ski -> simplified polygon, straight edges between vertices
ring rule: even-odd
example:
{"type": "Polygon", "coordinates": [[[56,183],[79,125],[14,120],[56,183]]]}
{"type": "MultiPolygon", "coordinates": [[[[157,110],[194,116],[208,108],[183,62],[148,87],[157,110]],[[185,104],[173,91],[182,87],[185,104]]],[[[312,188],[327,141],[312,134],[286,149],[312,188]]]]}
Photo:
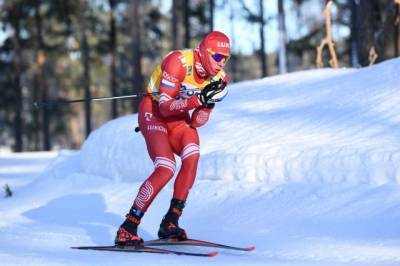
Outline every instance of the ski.
{"type": "Polygon", "coordinates": [[[76,247],[70,247],[73,249],[90,250],[103,251],[126,252],[148,253],[163,254],[185,255],[188,256],[210,257],[214,257],[219,253],[217,252],[199,253],[179,251],[165,249],[143,246],[80,246],[76,247]]]}
{"type": "Polygon", "coordinates": [[[243,251],[251,251],[255,250],[255,246],[243,247],[239,247],[211,242],[201,240],[191,239],[182,240],[174,239],[154,239],[156,240],[145,241],[144,244],[146,246],[167,246],[178,245],[197,246],[201,246],[217,248],[234,250],[243,251]]]}

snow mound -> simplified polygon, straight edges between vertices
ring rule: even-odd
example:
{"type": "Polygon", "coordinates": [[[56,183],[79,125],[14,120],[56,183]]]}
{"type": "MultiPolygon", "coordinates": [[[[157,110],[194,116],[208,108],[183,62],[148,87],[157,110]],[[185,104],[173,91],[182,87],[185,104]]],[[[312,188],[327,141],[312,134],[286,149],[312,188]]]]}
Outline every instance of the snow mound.
{"type": "MultiPolygon", "coordinates": [[[[215,109],[209,123],[199,130],[201,141],[201,158],[197,179],[233,180],[274,184],[301,182],[336,182],[365,183],[379,185],[391,183],[400,184],[400,113],[399,80],[400,59],[394,59],[377,65],[361,69],[324,69],[298,72],[291,74],[233,84],[229,87],[230,93],[215,109]]],[[[91,134],[81,150],[81,167],[85,173],[113,179],[130,181],[145,179],[152,170],[152,163],[147,154],[144,140],[140,133],[135,133],[134,129],[137,124],[137,115],[129,115],[109,122],[91,134]]]]}

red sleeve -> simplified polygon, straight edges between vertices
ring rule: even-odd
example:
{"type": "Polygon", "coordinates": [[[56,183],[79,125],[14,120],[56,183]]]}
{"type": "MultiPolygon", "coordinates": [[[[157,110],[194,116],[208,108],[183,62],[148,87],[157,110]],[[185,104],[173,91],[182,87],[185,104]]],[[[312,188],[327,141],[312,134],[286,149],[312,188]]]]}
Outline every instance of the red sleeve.
{"type": "MultiPolygon", "coordinates": [[[[199,106],[192,114],[191,119],[191,126],[194,127],[200,127],[206,124],[208,121],[211,115],[213,109],[211,108],[207,108],[203,106],[199,106]]],[[[224,73],[222,77],[223,81],[227,83],[229,82],[229,76],[224,73]]]]}
{"type": "Polygon", "coordinates": [[[225,83],[226,81],[227,85],[230,81],[229,76],[225,73],[222,78],[225,83]]]}
{"type": "Polygon", "coordinates": [[[182,55],[182,53],[178,51],[174,51],[167,56],[163,61],[161,65],[162,75],[159,88],[160,94],[159,106],[160,112],[164,117],[168,117],[181,114],[195,108],[200,106],[201,104],[196,96],[192,97],[188,99],[175,99],[179,94],[181,83],[184,79],[186,74],[186,67],[183,66],[180,58],[182,55]]]}
{"type": "Polygon", "coordinates": [[[194,111],[191,118],[191,126],[194,127],[200,127],[207,123],[211,114],[212,110],[211,108],[208,108],[201,106],[194,111]]]}

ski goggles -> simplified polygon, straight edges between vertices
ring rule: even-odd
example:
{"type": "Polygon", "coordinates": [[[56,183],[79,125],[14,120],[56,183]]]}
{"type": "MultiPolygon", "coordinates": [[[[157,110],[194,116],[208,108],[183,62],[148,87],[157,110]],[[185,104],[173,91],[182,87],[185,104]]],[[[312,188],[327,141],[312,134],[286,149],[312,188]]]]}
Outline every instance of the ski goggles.
{"type": "Polygon", "coordinates": [[[207,50],[208,52],[211,56],[216,62],[221,62],[223,58],[224,60],[225,58],[225,62],[231,57],[228,55],[226,55],[214,52],[212,50],[208,49],[207,50]]]}

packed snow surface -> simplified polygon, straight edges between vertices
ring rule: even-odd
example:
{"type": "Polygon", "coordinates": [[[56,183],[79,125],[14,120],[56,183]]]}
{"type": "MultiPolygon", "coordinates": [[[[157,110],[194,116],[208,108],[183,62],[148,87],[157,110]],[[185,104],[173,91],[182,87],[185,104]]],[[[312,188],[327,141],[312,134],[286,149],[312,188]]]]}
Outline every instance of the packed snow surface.
{"type": "MultiPolygon", "coordinates": [[[[110,121],[92,133],[79,151],[65,151],[46,153],[0,153],[0,185],[8,184],[14,192],[13,197],[0,199],[0,265],[262,265],[400,265],[400,59],[395,59],[373,66],[360,69],[327,69],[311,70],[229,85],[229,96],[217,105],[208,124],[199,129],[201,144],[201,157],[196,183],[192,189],[180,223],[188,232],[190,237],[239,246],[255,245],[257,249],[250,253],[220,250],[217,257],[203,258],[168,255],[118,253],[72,250],[71,245],[111,245],[117,229],[130,207],[139,187],[152,171],[153,165],[147,154],[143,136],[133,131],[137,124],[137,115],[130,115],[110,121]]],[[[173,190],[173,179],[158,196],[143,219],[140,228],[140,235],[147,240],[155,238],[159,224],[168,207],[173,190]]],[[[209,251],[213,249],[191,247],[182,249],[188,251],[209,251]]]]}

